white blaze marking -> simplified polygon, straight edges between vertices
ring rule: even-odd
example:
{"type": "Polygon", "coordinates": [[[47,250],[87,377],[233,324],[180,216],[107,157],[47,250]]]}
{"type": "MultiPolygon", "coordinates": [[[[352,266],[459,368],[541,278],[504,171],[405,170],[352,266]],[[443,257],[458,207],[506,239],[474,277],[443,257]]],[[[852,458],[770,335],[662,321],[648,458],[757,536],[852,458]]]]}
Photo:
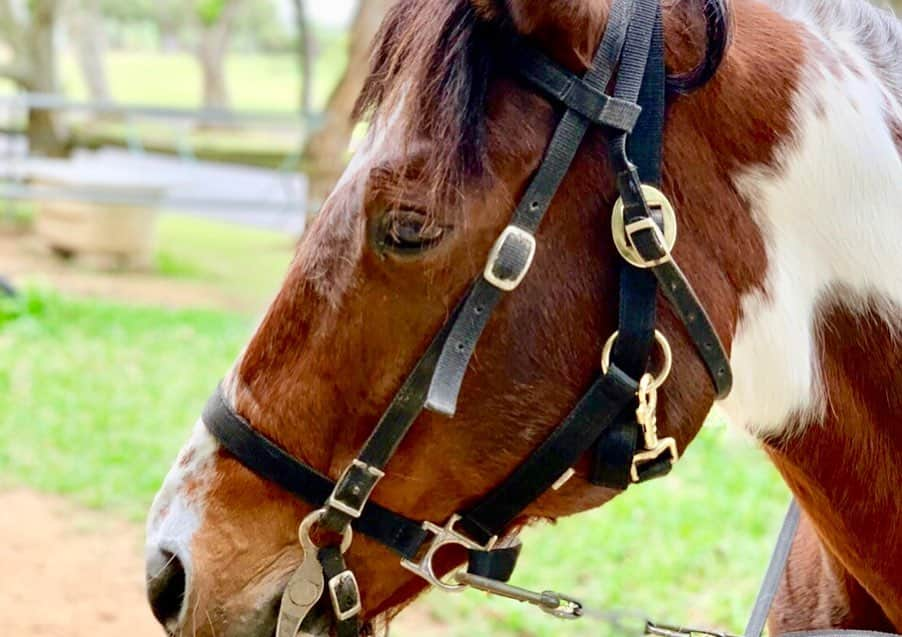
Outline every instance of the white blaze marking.
{"type": "MultiPolygon", "coordinates": [[[[733,394],[722,404],[735,423],[760,436],[783,433],[794,419],[801,427],[822,415],[827,407],[820,375],[817,315],[825,301],[840,300],[855,311],[875,302],[890,323],[902,324],[902,164],[885,120],[886,91],[873,76],[834,75],[836,70],[820,66],[806,70],[808,78],[795,101],[796,134],[781,150],[778,169],[755,168],[736,182],[751,203],[753,214],[764,236],[769,264],[764,290],[743,298],[743,315],[731,350],[736,379],[733,394]]],[[[868,69],[866,59],[844,42],[843,56],[855,54],[857,69],[868,69]]]]}
{"type": "Polygon", "coordinates": [[[148,552],[162,549],[177,554],[181,560],[189,578],[191,574],[191,544],[193,536],[199,527],[203,516],[205,489],[212,475],[212,465],[219,445],[207,430],[202,421],[198,420],[188,441],[181,451],[177,460],[168,473],[160,490],[155,497],[148,519],[146,534],[146,546],[148,552]],[[189,485],[193,485],[193,491],[189,494],[187,490],[189,485]]]}

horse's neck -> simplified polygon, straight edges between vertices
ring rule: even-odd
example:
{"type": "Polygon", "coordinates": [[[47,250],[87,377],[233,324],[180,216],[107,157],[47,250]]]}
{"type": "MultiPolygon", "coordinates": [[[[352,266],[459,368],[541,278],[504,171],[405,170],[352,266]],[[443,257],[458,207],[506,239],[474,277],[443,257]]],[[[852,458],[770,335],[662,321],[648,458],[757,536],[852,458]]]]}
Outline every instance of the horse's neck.
{"type": "Polygon", "coordinates": [[[801,502],[829,553],[873,596],[897,630],[902,630],[902,545],[899,541],[902,528],[902,353],[898,332],[875,310],[863,312],[836,305],[821,316],[819,372],[826,408],[818,421],[803,425],[797,422],[794,433],[770,439],[765,445],[785,480],[801,502]]]}
{"type": "Polygon", "coordinates": [[[878,307],[883,318],[902,330],[902,151],[893,133],[895,108],[887,88],[850,41],[832,45],[821,33],[805,37],[807,50],[793,104],[793,133],[781,144],[776,161],[767,166],[750,166],[733,181],[744,195],[764,238],[768,265],[763,286],[742,299],[742,315],[731,350],[737,384],[725,407],[736,423],[762,436],[780,433],[788,427],[819,420],[827,409],[819,368],[818,328],[822,314],[838,302],[855,311],[878,307]]]}
{"type": "Polygon", "coordinates": [[[767,267],[762,284],[744,296],[731,354],[736,380],[733,393],[722,405],[735,422],[768,442],[778,466],[806,508],[826,545],[880,602],[890,619],[902,630],[902,546],[902,414],[902,141],[899,103],[881,73],[868,62],[873,57],[850,37],[833,36],[807,25],[806,49],[793,102],[793,133],[781,142],[775,163],[748,167],[733,182],[746,199],[766,245],[767,267]]]}

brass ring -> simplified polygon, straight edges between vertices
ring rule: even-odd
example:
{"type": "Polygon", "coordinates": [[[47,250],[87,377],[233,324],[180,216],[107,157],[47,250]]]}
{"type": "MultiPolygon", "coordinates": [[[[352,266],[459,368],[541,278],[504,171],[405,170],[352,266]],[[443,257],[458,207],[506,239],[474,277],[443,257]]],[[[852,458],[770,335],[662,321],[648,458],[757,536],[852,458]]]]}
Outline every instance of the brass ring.
{"type": "MultiPolygon", "coordinates": [[[[672,204],[664,194],[656,188],[642,184],[642,193],[649,207],[660,210],[663,222],[661,237],[668,253],[673,250],[677,237],[677,223],[675,211],[672,204]]],[[[624,217],[625,206],[622,198],[619,198],[614,207],[612,217],[612,234],[614,243],[622,257],[633,266],[641,268],[653,267],[656,263],[648,263],[635,248],[627,234],[624,217]]]]}
{"type": "MultiPolygon", "coordinates": [[[[649,387],[650,390],[655,390],[661,387],[668,378],[672,368],[672,349],[666,337],[659,330],[655,330],[654,337],[664,356],[664,362],[661,369],[657,375],[654,375],[649,387]]],[[[610,366],[610,360],[614,344],[619,335],[619,331],[615,331],[605,344],[602,354],[601,361],[601,366],[603,373],[607,373],[610,366]]]]}
{"type": "MultiPolygon", "coordinates": [[[[312,541],[310,534],[313,525],[321,521],[326,513],[326,509],[319,509],[310,513],[301,523],[298,530],[298,536],[302,546],[315,545],[312,541]]],[[[353,531],[349,524],[342,530],[342,538],[339,551],[343,554],[348,550],[353,540],[353,531]]]]}

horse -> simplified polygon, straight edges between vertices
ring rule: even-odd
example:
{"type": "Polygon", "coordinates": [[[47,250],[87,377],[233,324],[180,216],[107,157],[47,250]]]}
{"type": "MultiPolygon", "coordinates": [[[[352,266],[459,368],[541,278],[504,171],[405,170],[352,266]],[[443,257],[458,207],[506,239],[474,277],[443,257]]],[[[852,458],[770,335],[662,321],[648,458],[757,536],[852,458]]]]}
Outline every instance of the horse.
{"type": "MultiPolygon", "coordinates": [[[[352,614],[367,626],[382,626],[415,597],[465,560],[467,550],[511,547],[520,528],[534,520],[551,520],[599,507],[623,491],[593,480],[594,452],[588,451],[486,544],[455,528],[455,513],[471,509],[545,445],[599,374],[603,345],[619,324],[616,299],[623,262],[607,216],[624,192],[613,170],[610,134],[590,125],[527,252],[532,267],[518,261],[517,289],[500,299],[465,370],[456,405],[420,412],[383,472],[357,456],[422,355],[450,322],[485,268],[487,256],[530,238],[505,231],[568,110],[522,78],[509,52],[524,41],[554,63],[555,72],[598,102],[600,92],[578,78],[592,76],[597,49],[621,0],[401,0],[389,11],[375,45],[372,68],[357,109],[371,118],[366,138],[300,244],[283,286],[220,388],[218,412],[246,427],[242,436],[268,451],[256,469],[202,417],[162,485],[149,514],[147,533],[148,594],[155,615],[170,635],[270,636],[282,615],[280,600],[303,571],[325,596],[318,560],[337,559],[356,577],[328,577],[335,608],[339,589],[359,595],[352,614]],[[452,540],[425,572],[408,569],[376,536],[342,525],[343,556],[321,526],[343,510],[345,523],[363,510],[331,496],[325,509],[294,496],[266,463],[278,461],[330,486],[366,479],[367,514],[431,522],[429,534],[452,540]]],[[[902,29],[892,14],[854,0],[675,0],[662,6],[666,89],[659,188],[679,214],[679,236],[671,251],[695,294],[732,368],[732,392],[720,392],[681,312],[658,293],[655,325],[669,347],[648,356],[650,369],[675,361],[659,396],[640,383],[631,398],[670,446],[670,462],[693,441],[714,402],[762,444],[801,506],[802,520],[769,624],[772,632],[833,628],[902,631],[902,463],[902,180],[902,29]]],[[[304,634],[336,634],[342,619],[302,625],[304,634]]]]}

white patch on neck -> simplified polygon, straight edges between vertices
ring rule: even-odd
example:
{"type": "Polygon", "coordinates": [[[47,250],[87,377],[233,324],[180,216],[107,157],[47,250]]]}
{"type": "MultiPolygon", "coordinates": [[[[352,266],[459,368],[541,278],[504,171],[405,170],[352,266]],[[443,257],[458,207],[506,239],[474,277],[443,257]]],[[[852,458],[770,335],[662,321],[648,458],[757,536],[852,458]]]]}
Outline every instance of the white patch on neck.
{"type": "MultiPolygon", "coordinates": [[[[870,74],[859,77],[814,63],[794,104],[797,134],[783,146],[776,169],[756,167],[736,180],[736,185],[751,204],[753,216],[764,236],[769,264],[763,291],[754,292],[742,299],[742,315],[731,350],[736,382],[732,394],[721,404],[734,423],[761,437],[785,433],[819,419],[828,405],[820,375],[817,317],[818,306],[839,290],[850,293],[843,303],[855,309],[875,298],[888,321],[902,324],[902,163],[886,122],[886,89],[870,74]]],[[[867,71],[867,61],[848,42],[833,43],[842,50],[841,60],[853,55],[858,70],[867,71]]]]}

